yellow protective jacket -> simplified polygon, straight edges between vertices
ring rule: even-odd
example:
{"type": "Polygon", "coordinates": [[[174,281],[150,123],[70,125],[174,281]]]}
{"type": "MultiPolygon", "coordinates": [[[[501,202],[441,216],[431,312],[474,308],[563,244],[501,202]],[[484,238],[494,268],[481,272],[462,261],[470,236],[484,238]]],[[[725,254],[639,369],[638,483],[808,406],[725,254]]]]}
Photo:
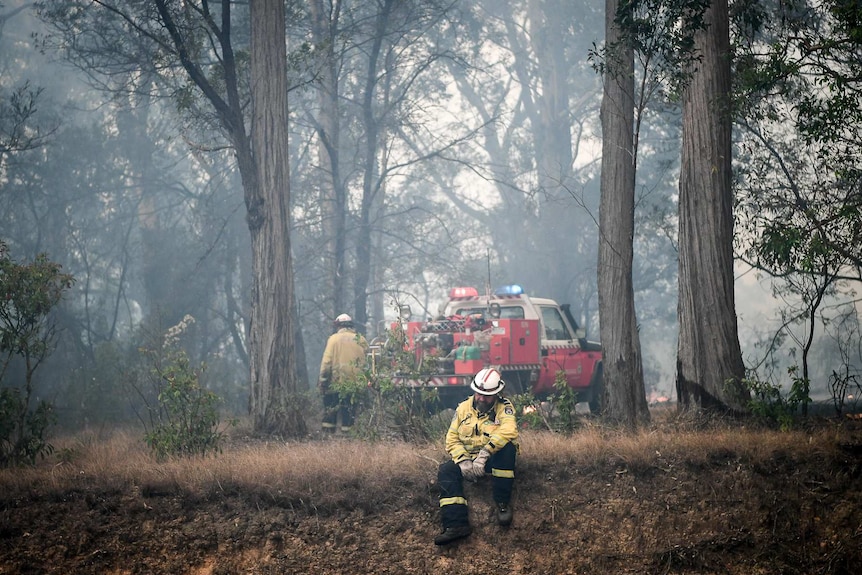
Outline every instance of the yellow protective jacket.
{"type": "Polygon", "coordinates": [[[473,459],[483,447],[492,454],[498,451],[510,441],[517,446],[518,430],[514,407],[508,399],[500,397],[489,411],[481,415],[473,406],[473,399],[470,397],[458,405],[446,435],[446,450],[456,463],[468,459],[473,459]]]}
{"type": "Polygon", "coordinates": [[[319,385],[325,389],[332,383],[353,377],[364,367],[366,359],[366,353],[368,346],[366,339],[360,334],[349,328],[340,328],[337,332],[331,335],[328,339],[323,355],[320,368],[319,385]]]}

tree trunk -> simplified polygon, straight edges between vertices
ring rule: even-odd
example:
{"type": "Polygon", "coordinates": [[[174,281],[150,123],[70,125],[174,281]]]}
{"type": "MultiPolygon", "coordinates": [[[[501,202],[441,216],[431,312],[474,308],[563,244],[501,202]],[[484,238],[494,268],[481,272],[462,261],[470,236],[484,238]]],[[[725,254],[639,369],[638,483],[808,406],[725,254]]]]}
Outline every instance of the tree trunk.
{"type": "MultiPolygon", "coordinates": [[[[571,64],[566,62],[565,37],[568,23],[558,16],[562,9],[560,1],[530,0],[526,4],[531,44],[535,57],[540,88],[535,92],[533,101],[525,98],[524,105],[531,119],[532,139],[535,144],[539,210],[542,225],[522,226],[530,237],[528,245],[541,246],[553,245],[561,236],[566,239],[566,249],[576,252],[580,249],[576,231],[580,229],[575,220],[581,215],[571,200],[573,158],[568,76],[571,64]]],[[[515,251],[518,261],[512,263],[523,271],[523,277],[531,279],[530,286],[548,297],[566,302],[569,271],[559,264],[558,254],[539,248],[531,258],[515,251]]]]}
{"type": "Polygon", "coordinates": [[[363,170],[362,199],[357,227],[356,266],[354,289],[354,320],[357,330],[364,334],[367,330],[368,314],[368,287],[371,279],[372,231],[372,221],[376,206],[381,205],[383,192],[379,185],[378,177],[380,173],[377,162],[381,133],[381,122],[375,114],[375,104],[381,78],[378,73],[381,53],[392,11],[395,4],[394,0],[384,0],[377,11],[374,36],[368,51],[368,58],[362,104],[362,122],[366,135],[363,157],[363,170]]]}
{"type": "Polygon", "coordinates": [[[251,323],[250,330],[251,410],[255,432],[276,433],[294,437],[304,435],[306,431],[299,391],[296,360],[296,341],[293,322],[294,294],[289,229],[289,165],[287,131],[288,122],[286,45],[284,23],[285,14],[283,0],[251,0],[251,65],[253,153],[255,182],[245,182],[249,229],[251,233],[253,278],[251,323]]]}
{"type": "Polygon", "coordinates": [[[318,138],[318,159],[321,173],[320,184],[322,226],[326,248],[327,285],[324,293],[330,294],[326,311],[331,314],[330,320],[346,311],[346,251],[347,191],[340,172],[340,117],[338,69],[336,63],[335,48],[338,42],[339,3],[331,10],[326,7],[324,0],[311,0],[310,5],[312,40],[323,54],[321,73],[317,91],[320,110],[316,131],[318,138]]]}
{"type": "Polygon", "coordinates": [[[702,57],[684,93],[679,213],[679,292],[678,315],[679,331],[676,388],[681,407],[745,412],[748,395],[741,383],[745,373],[739,342],[735,306],[732,243],[733,227],[731,177],[731,118],[729,109],[730,65],[727,0],[713,0],[705,15],[706,28],[695,33],[695,48],[702,57]]]}
{"type": "Polygon", "coordinates": [[[645,395],[641,351],[636,317],[632,276],[633,252],[635,180],[637,151],[634,146],[634,53],[630,42],[625,42],[615,20],[619,0],[606,0],[606,66],[601,114],[603,147],[602,152],[600,226],[598,257],[598,289],[603,359],[604,389],[604,417],[610,421],[632,428],[649,421],[649,412],[645,395]]]}

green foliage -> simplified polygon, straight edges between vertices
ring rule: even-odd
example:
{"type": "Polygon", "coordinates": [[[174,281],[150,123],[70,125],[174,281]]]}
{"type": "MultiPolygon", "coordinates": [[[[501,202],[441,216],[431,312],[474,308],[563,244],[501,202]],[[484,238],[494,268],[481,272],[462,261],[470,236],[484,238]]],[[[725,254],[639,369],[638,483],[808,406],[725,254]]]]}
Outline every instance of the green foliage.
{"type": "Polygon", "coordinates": [[[808,392],[810,384],[806,379],[798,376],[798,366],[791,366],[788,370],[791,380],[790,390],[786,395],[782,395],[780,385],[755,378],[748,378],[742,381],[752,396],[747,405],[751,413],[768,424],[775,425],[784,432],[791,429],[800,406],[811,402],[808,392]]]}
{"type": "Polygon", "coordinates": [[[333,385],[333,389],[339,392],[340,397],[347,400],[356,407],[356,419],[353,432],[360,438],[374,440],[393,436],[408,441],[418,441],[432,439],[441,436],[448,426],[449,421],[436,415],[442,406],[435,389],[416,389],[395,384],[390,374],[373,374],[369,371],[363,371],[353,380],[340,382],[333,385]]]}
{"type": "Polygon", "coordinates": [[[743,379],[744,386],[751,392],[751,398],[748,404],[749,409],[754,416],[770,422],[777,423],[783,428],[791,424],[793,415],[788,409],[781,396],[780,386],[773,383],[755,379],[743,379]]]}
{"type": "Polygon", "coordinates": [[[757,248],[757,253],[763,263],[775,269],[783,269],[795,267],[799,257],[800,246],[804,240],[802,232],[797,228],[787,226],[784,222],[771,222],[764,227],[761,238],[761,242],[757,248]]]}
{"type": "Polygon", "coordinates": [[[810,380],[800,376],[798,366],[795,365],[788,368],[788,374],[791,378],[791,386],[787,398],[787,402],[794,410],[799,406],[804,406],[811,403],[810,392],[810,380]]]}
{"type": "Polygon", "coordinates": [[[171,455],[204,455],[211,452],[219,452],[223,434],[220,430],[219,397],[201,386],[199,379],[205,365],[193,368],[186,352],[178,347],[178,336],[193,319],[187,315],[180,324],[168,330],[163,346],[157,350],[141,349],[143,353],[149,357],[151,381],[157,392],[157,400],[155,405],[148,404],[149,422],[145,422],[145,441],[156,456],[162,458],[171,455]]]}
{"type": "Polygon", "coordinates": [[[407,334],[399,324],[393,328],[386,331],[384,343],[380,348],[371,366],[377,373],[386,374],[398,374],[407,377],[418,377],[425,373],[434,373],[438,371],[439,362],[441,357],[424,349],[417,366],[416,352],[408,345],[407,334]]]}
{"type": "Polygon", "coordinates": [[[45,254],[39,254],[31,264],[19,264],[8,256],[6,244],[0,240],[0,351],[6,354],[7,361],[3,364],[4,372],[10,356],[16,355],[26,358],[41,359],[49,350],[53,333],[50,313],[60,301],[64,292],[74,284],[72,276],[61,272],[61,266],[49,260],[45,254]]]}
{"type": "Polygon", "coordinates": [[[48,427],[54,424],[56,420],[51,403],[40,401],[34,410],[29,410],[26,399],[18,388],[2,388],[0,392],[0,467],[24,464],[34,465],[38,457],[44,457],[53,453],[53,446],[45,440],[48,427]]]}
{"type": "Polygon", "coordinates": [[[517,394],[509,398],[513,404],[518,418],[519,427],[523,429],[553,429],[547,420],[550,415],[550,409],[546,410],[542,403],[531,393],[527,392],[522,394],[517,394]]]}
{"type": "Polygon", "coordinates": [[[653,93],[661,94],[665,100],[674,101],[678,99],[689,79],[691,71],[701,58],[694,49],[696,33],[705,28],[704,13],[710,2],[704,0],[622,0],[618,5],[615,21],[623,36],[619,42],[591,50],[589,56],[596,71],[602,74],[614,74],[614,68],[627,46],[631,46],[645,70],[646,84],[644,98],[648,98],[653,93]]]}
{"type": "Polygon", "coordinates": [[[862,215],[858,202],[860,133],[862,110],[858,104],[858,80],[861,70],[856,39],[862,34],[857,3],[831,2],[813,4],[802,9],[793,3],[770,3],[743,1],[733,5],[735,88],[739,130],[737,162],[737,195],[741,203],[737,215],[744,233],[738,240],[751,264],[776,276],[787,277],[793,274],[841,275],[846,266],[859,266],[860,256],[858,231],[862,215]]]}
{"type": "Polygon", "coordinates": [[[558,371],[555,376],[555,391],[552,395],[552,404],[556,409],[558,415],[557,419],[556,430],[569,433],[578,427],[578,420],[576,411],[576,407],[578,402],[578,394],[568,385],[564,371],[558,371]]]}
{"type": "Polygon", "coordinates": [[[580,427],[580,421],[577,415],[576,408],[578,401],[578,395],[567,383],[564,372],[558,371],[555,377],[554,392],[541,401],[531,393],[526,393],[513,396],[511,399],[519,416],[519,425],[526,429],[546,429],[555,432],[569,434],[580,427]]]}
{"type": "Polygon", "coordinates": [[[60,302],[64,292],[71,287],[74,281],[71,275],[62,273],[60,265],[49,260],[45,254],[39,254],[31,264],[21,264],[9,257],[6,243],[0,240],[0,351],[3,355],[0,378],[4,386],[0,391],[0,465],[5,466],[25,463],[34,464],[37,458],[50,454],[54,449],[46,440],[47,429],[56,422],[51,404],[41,400],[33,410],[30,406],[33,394],[33,375],[42,360],[50,353],[53,340],[52,311],[60,302]],[[7,369],[14,360],[22,360],[24,371],[23,385],[8,385],[6,381],[7,369]]]}

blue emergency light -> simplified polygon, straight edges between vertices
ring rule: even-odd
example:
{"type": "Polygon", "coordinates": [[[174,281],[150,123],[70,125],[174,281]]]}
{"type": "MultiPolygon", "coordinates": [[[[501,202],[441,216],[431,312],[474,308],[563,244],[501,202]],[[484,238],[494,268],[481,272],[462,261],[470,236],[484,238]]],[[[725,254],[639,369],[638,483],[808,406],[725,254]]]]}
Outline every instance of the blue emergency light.
{"type": "Polygon", "coordinates": [[[520,285],[516,284],[512,284],[499,287],[494,293],[498,296],[509,295],[523,295],[523,289],[520,285]]]}

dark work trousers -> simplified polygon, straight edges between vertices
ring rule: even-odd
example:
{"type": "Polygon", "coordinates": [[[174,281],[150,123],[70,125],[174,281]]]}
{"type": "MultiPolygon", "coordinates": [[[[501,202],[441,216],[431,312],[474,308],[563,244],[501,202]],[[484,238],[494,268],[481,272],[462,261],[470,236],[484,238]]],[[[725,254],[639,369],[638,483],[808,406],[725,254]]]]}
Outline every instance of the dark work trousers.
{"type": "MultiPolygon", "coordinates": [[[[438,483],[440,490],[441,523],[444,529],[450,527],[465,526],[469,524],[467,502],[464,496],[463,479],[460,468],[454,461],[450,459],[439,466],[438,473],[438,483]]],[[[514,482],[514,476],[517,448],[511,443],[507,443],[504,447],[490,457],[486,464],[485,471],[491,474],[493,499],[497,503],[509,504],[514,482]]]]}
{"type": "Polygon", "coordinates": [[[341,400],[337,392],[323,391],[323,403],[324,411],[322,421],[322,426],[325,431],[336,431],[338,428],[338,419],[340,414],[341,420],[341,431],[348,431],[352,428],[354,421],[353,410],[353,406],[349,404],[349,400],[341,400]]]}

